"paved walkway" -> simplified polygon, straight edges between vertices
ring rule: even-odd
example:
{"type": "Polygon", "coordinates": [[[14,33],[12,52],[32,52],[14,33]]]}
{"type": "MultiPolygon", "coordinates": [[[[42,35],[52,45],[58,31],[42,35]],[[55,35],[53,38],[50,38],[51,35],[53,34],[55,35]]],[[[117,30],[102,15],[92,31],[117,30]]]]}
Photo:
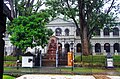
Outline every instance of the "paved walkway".
{"type": "MultiPolygon", "coordinates": [[[[42,74],[38,75],[40,74],[32,74],[30,75],[24,75],[20,77],[16,78],[17,79],[97,79],[93,76],[89,75],[51,75],[47,74],[49,75],[45,74],[46,75],[42,74]]],[[[106,76],[109,77],[111,79],[120,79],[120,76],[106,76]]],[[[100,78],[98,79],[102,79],[104,78],[100,78]]],[[[103,79],[107,79],[109,78],[105,78],[103,79]]]]}

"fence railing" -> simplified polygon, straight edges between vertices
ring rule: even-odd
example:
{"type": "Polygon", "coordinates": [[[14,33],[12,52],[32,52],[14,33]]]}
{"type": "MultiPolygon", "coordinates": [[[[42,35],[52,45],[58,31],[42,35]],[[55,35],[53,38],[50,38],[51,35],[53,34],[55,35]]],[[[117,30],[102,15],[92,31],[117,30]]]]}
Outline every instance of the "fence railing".
{"type": "MultiPolygon", "coordinates": [[[[74,59],[74,63],[73,66],[68,66],[68,63],[67,63],[67,54],[66,55],[64,54],[64,55],[61,54],[61,57],[58,57],[58,67],[55,66],[55,63],[56,63],[56,59],[49,59],[44,56],[44,57],[43,56],[41,60],[42,62],[41,64],[43,65],[40,67],[39,65],[36,65],[34,64],[34,66],[32,68],[31,67],[26,67],[25,69],[24,67],[21,67],[21,64],[23,62],[19,63],[19,65],[17,65],[18,63],[16,62],[18,60],[14,58],[14,60],[12,59],[12,55],[11,58],[8,57],[6,57],[4,62],[4,73],[6,73],[6,74],[12,74],[13,73],[13,74],[35,74],[36,73],[36,74],[95,74],[96,73],[98,74],[100,73],[101,74],[102,73],[102,74],[115,74],[116,75],[116,74],[119,74],[120,75],[120,55],[115,55],[113,56],[113,65],[115,66],[113,68],[109,69],[106,67],[106,56],[103,56],[103,55],[95,55],[95,56],[90,55],[90,56],[82,56],[82,57],[78,55],[74,57],[75,59],[74,59]],[[8,60],[7,58],[9,58],[8,60]],[[11,59],[10,61],[9,59],[11,59]],[[82,60],[81,59],[82,59],[82,60]],[[47,65],[46,65],[47,64],[47,65]],[[112,70],[112,71],[111,71],[112,70]]],[[[22,61],[22,58],[20,57],[20,61],[22,61]]],[[[16,58],[17,58],[17,57],[16,58]]]]}

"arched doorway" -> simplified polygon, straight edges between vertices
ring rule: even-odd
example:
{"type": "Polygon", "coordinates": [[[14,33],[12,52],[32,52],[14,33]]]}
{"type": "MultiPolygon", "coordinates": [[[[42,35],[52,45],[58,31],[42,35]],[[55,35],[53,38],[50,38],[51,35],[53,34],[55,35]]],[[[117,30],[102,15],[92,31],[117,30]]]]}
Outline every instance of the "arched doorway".
{"type": "Polygon", "coordinates": [[[65,49],[65,53],[71,52],[70,51],[70,45],[68,43],[64,45],[65,49]]]}
{"type": "Polygon", "coordinates": [[[95,51],[96,53],[100,53],[101,51],[101,44],[100,43],[96,43],[95,46],[95,51]]]}
{"type": "Polygon", "coordinates": [[[58,43],[58,52],[61,53],[62,53],[62,44],[60,43],[58,43]]]}
{"type": "Polygon", "coordinates": [[[75,46],[77,47],[76,50],[77,53],[81,53],[82,52],[82,48],[80,43],[79,43],[75,46]]]}
{"type": "Polygon", "coordinates": [[[110,52],[110,44],[109,43],[105,43],[104,46],[104,51],[105,49],[107,53],[110,52]]]}
{"type": "Polygon", "coordinates": [[[119,50],[120,46],[119,43],[115,43],[113,47],[114,47],[114,53],[116,49],[118,53],[119,51],[120,53],[120,48],[119,50]]]}

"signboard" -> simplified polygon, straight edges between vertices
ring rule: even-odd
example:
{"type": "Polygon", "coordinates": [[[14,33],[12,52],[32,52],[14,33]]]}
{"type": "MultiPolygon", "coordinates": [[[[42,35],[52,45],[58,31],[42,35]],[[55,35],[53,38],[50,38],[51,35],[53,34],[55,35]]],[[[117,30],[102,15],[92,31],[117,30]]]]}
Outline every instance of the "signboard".
{"type": "Polygon", "coordinates": [[[107,67],[113,67],[113,59],[111,58],[112,59],[107,59],[107,67]]]}
{"type": "Polygon", "coordinates": [[[22,59],[22,67],[33,67],[33,56],[23,56],[22,59]]]}
{"type": "Polygon", "coordinates": [[[72,66],[73,62],[73,53],[72,52],[68,52],[68,66],[72,66]]]}

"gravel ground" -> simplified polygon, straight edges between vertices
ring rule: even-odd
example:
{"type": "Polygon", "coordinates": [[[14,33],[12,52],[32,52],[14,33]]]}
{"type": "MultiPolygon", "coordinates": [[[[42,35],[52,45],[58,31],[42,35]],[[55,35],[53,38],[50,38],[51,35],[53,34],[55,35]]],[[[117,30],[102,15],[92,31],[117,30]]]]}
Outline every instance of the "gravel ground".
{"type": "Polygon", "coordinates": [[[85,75],[87,76],[83,75],[24,75],[18,78],[15,79],[96,79],[92,76],[85,75]]]}
{"type": "Polygon", "coordinates": [[[35,74],[30,74],[32,75],[28,74],[30,75],[24,75],[20,77],[16,78],[17,79],[120,79],[120,76],[114,76],[100,75],[92,75],[94,76],[88,75],[53,75],[47,74],[49,75],[45,74],[46,75],[42,74],[44,75],[38,74],[39,75],[35,74]]]}
{"type": "Polygon", "coordinates": [[[96,78],[94,79],[111,79],[111,78],[105,75],[92,75],[96,78]]]}

